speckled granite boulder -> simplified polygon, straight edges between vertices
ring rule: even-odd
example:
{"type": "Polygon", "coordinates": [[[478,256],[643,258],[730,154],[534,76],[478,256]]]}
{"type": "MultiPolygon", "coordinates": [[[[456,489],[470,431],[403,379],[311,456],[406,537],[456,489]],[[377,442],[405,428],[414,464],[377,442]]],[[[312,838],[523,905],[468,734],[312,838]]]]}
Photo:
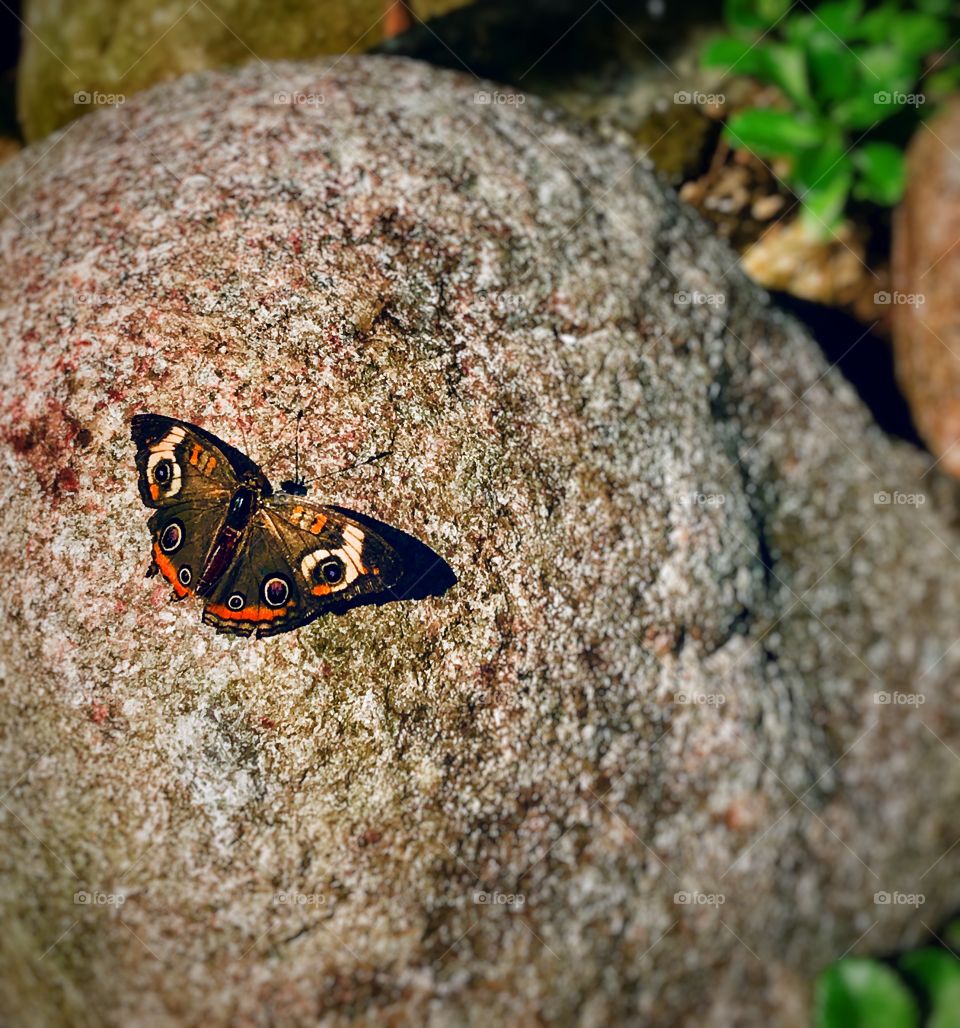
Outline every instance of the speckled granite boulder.
{"type": "MultiPolygon", "coordinates": [[[[245,0],[217,0],[216,4],[186,0],[91,0],[69,5],[56,0],[25,0],[24,9],[23,53],[17,69],[17,95],[19,120],[27,139],[36,140],[98,106],[122,103],[135,92],[184,73],[274,58],[292,59],[367,49],[381,42],[394,25],[414,19],[400,14],[392,0],[285,0],[281,3],[250,3],[245,0]]],[[[470,0],[409,0],[409,9],[420,22],[462,5],[470,0]]]]}
{"type": "Polygon", "coordinates": [[[2,595],[2,1008],[19,1023],[180,1025],[368,1023],[801,1024],[814,972],[849,947],[884,951],[923,931],[915,907],[873,896],[924,894],[923,921],[932,926],[960,899],[956,815],[959,790],[957,531],[923,494],[923,459],[876,431],[862,405],[798,327],[769,308],[723,247],[627,154],[562,123],[533,99],[489,102],[495,87],[405,61],[348,59],[193,76],[102,113],[3,168],[0,552],[9,579],[2,595]],[[198,421],[254,455],[276,479],[290,473],[295,412],[306,409],[302,446],[316,495],[387,521],[429,542],[460,578],[446,596],[327,617],[298,632],[261,641],[216,637],[161,581],[145,578],[149,542],[136,487],[128,419],[145,408],[198,421]],[[274,104],[278,88],[323,102],[274,104]]]}

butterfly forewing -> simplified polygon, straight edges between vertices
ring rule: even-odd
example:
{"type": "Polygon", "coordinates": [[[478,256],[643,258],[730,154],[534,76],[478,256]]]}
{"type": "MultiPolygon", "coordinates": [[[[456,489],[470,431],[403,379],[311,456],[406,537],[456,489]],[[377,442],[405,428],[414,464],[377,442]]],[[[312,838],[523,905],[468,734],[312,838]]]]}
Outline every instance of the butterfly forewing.
{"type": "Polygon", "coordinates": [[[401,575],[400,559],[393,549],[380,537],[352,519],[328,507],[266,503],[252,520],[233,566],[224,577],[204,611],[204,620],[223,632],[263,636],[298,628],[325,612],[364,595],[388,592],[401,575]]]}
{"type": "Polygon", "coordinates": [[[206,499],[215,502],[224,502],[239,485],[238,474],[222,448],[197,427],[178,420],[150,414],[134,416],[132,423],[132,437],[138,448],[136,463],[139,474],[138,485],[141,498],[147,507],[157,508],[190,500],[206,499]]]}

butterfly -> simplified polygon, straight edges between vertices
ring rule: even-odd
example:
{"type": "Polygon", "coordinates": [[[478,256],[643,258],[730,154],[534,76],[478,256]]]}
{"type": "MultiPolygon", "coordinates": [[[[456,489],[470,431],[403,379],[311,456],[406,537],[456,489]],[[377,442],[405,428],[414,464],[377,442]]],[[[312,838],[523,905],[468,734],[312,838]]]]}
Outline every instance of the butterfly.
{"type": "MultiPolygon", "coordinates": [[[[155,511],[147,522],[152,534],[152,563],[147,575],[160,574],[171,584],[178,600],[192,595],[205,601],[202,620],[222,633],[263,637],[298,628],[325,613],[344,610],[351,601],[402,598],[391,593],[404,576],[404,557],[369,524],[370,520],[341,509],[278,496],[256,462],[208,431],[181,420],[148,413],[133,416],[130,433],[137,448],[138,489],[144,504],[155,511]]],[[[297,497],[305,492],[301,478],[286,484],[297,497]]]]}

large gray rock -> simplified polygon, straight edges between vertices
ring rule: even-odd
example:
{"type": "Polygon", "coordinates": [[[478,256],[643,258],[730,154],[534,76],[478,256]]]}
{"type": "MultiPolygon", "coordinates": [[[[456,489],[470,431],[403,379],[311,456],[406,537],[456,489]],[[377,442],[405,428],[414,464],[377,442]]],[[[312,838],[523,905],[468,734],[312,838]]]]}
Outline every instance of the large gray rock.
{"type": "Polygon", "coordinates": [[[960,900],[956,809],[959,791],[957,530],[933,504],[875,503],[875,492],[923,493],[924,460],[879,433],[858,399],[800,328],[768,307],[718,242],[626,154],[559,121],[532,98],[477,104],[477,83],[410,62],[346,59],[194,76],[144,95],[20,156],[3,169],[0,553],[8,578],[2,594],[4,1010],[25,1024],[305,1024],[327,1019],[606,1024],[638,1017],[655,1024],[802,1023],[812,975],[848,947],[880,951],[914,939],[960,900]],[[313,494],[386,520],[430,543],[460,577],[446,596],[327,617],[298,632],[260,641],[218,637],[146,571],[149,539],[134,477],[129,417],[145,409],[196,420],[249,451],[277,478],[289,473],[295,413],[300,407],[313,494]],[[874,902],[876,892],[925,895],[925,909],[874,902]],[[274,104],[278,91],[314,96],[311,104],[274,104]]]}

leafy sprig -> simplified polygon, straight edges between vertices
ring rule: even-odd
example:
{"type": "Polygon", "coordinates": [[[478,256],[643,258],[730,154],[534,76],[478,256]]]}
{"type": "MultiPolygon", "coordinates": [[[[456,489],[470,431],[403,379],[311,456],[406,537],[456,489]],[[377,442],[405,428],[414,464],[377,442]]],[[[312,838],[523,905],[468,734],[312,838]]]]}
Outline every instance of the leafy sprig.
{"type": "Polygon", "coordinates": [[[955,41],[952,0],[884,0],[868,9],[862,0],[834,0],[811,7],[787,0],[725,0],[725,16],[729,32],[708,44],[702,58],[706,65],[749,76],[778,88],[779,102],[774,106],[743,109],[730,117],[724,131],[731,146],[786,163],[785,180],[802,201],[806,225],[818,236],[837,229],[852,199],[882,206],[895,205],[905,186],[904,143],[920,119],[920,109],[960,83],[960,65],[930,69],[955,41]]]}

